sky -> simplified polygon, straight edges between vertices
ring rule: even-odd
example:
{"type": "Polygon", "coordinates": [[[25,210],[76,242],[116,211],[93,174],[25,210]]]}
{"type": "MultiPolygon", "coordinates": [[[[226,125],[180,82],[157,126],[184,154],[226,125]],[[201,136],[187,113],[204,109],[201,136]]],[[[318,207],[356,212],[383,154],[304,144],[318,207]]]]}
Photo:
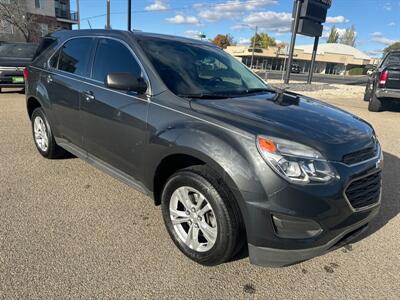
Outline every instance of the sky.
{"type": "MultiPolygon", "coordinates": [[[[293,0],[132,0],[132,20],[133,28],[144,31],[192,37],[196,38],[200,32],[206,34],[207,38],[212,38],[218,34],[231,34],[238,44],[248,44],[256,26],[262,31],[267,33],[279,41],[288,43],[290,39],[290,30],[293,0]]],[[[327,21],[324,25],[324,34],[321,42],[325,42],[331,26],[336,26],[340,33],[354,24],[357,34],[356,47],[373,57],[380,57],[384,48],[396,41],[400,41],[400,0],[333,0],[332,6],[328,13],[327,21]]],[[[81,20],[81,28],[104,28],[106,21],[106,0],[80,0],[81,20]]],[[[113,29],[127,29],[127,0],[111,0],[111,25],[113,29]]],[[[313,44],[313,38],[298,35],[296,45],[313,44]]],[[[76,0],[71,0],[71,9],[76,10],[76,0]]]]}

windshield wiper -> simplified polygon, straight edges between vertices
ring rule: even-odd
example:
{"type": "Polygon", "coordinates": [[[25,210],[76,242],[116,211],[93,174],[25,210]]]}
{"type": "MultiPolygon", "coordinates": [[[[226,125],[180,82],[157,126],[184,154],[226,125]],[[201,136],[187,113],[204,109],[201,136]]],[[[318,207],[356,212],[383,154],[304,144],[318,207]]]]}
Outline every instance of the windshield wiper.
{"type": "Polygon", "coordinates": [[[224,99],[229,98],[232,96],[225,95],[211,94],[200,93],[196,94],[178,94],[179,97],[187,98],[200,99],[224,99]]]}
{"type": "Polygon", "coordinates": [[[274,92],[272,93],[280,92],[276,89],[270,88],[249,88],[251,89],[242,90],[244,91],[239,91],[239,94],[252,94],[262,92],[274,92]]]}

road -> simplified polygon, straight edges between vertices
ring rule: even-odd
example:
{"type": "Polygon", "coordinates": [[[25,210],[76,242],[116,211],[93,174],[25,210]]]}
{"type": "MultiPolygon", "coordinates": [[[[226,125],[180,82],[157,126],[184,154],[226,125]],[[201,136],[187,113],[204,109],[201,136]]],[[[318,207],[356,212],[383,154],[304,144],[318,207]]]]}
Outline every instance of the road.
{"type": "MultiPolygon", "coordinates": [[[[360,85],[365,86],[367,82],[368,76],[346,76],[334,75],[318,74],[314,74],[313,78],[313,82],[327,83],[334,84],[360,85]]],[[[282,78],[282,71],[267,71],[267,77],[265,77],[265,72],[261,71],[258,71],[257,74],[264,78],[278,80],[282,78]]],[[[302,74],[291,73],[291,81],[302,81],[307,82],[308,77],[308,73],[300,73],[302,74]]]]}
{"type": "Polygon", "coordinates": [[[276,269],[251,266],[246,257],[215,267],[202,267],[184,257],[172,243],[164,227],[159,207],[154,207],[150,199],[80,160],[75,158],[60,160],[46,160],[39,155],[32,141],[30,125],[25,110],[24,95],[11,92],[0,95],[0,299],[63,299],[67,298],[158,299],[361,299],[398,299],[400,292],[400,192],[399,188],[400,168],[400,144],[399,111],[389,111],[381,113],[369,113],[361,99],[362,93],[357,90],[350,98],[342,97],[338,91],[325,99],[369,121],[376,129],[385,151],[384,190],[380,215],[372,223],[367,233],[357,242],[320,257],[289,267],[276,269]]]}

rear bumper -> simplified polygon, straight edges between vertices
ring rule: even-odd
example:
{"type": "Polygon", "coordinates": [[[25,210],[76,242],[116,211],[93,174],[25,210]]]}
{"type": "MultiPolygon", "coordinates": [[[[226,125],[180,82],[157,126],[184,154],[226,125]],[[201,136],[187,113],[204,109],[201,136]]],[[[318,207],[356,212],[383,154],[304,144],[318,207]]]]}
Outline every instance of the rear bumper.
{"type": "Polygon", "coordinates": [[[400,100],[400,90],[398,89],[377,89],[376,92],[376,97],[381,98],[391,98],[393,99],[400,100]]]}

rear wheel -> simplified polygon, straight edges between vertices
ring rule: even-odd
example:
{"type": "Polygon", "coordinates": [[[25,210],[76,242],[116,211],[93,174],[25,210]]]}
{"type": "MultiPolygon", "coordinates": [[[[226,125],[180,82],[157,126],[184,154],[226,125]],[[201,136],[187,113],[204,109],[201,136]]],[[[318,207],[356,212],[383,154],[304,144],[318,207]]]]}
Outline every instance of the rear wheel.
{"type": "Polygon", "coordinates": [[[372,112],[379,112],[383,110],[383,104],[381,99],[377,98],[375,94],[373,94],[369,102],[368,110],[372,112]]]}
{"type": "Polygon", "coordinates": [[[164,188],[162,195],[162,211],[165,224],[169,234],[178,248],[189,258],[203,265],[216,265],[224,262],[228,260],[234,255],[241,240],[246,238],[240,235],[241,221],[232,202],[236,200],[226,198],[228,194],[221,186],[216,184],[205,175],[205,168],[201,167],[193,167],[179,171],[170,177],[164,188]]]}
{"type": "Polygon", "coordinates": [[[65,155],[65,151],[56,144],[52,131],[46,116],[42,108],[36,108],[33,112],[31,117],[33,138],[37,149],[41,155],[47,158],[52,159],[60,158],[65,155]]]}

